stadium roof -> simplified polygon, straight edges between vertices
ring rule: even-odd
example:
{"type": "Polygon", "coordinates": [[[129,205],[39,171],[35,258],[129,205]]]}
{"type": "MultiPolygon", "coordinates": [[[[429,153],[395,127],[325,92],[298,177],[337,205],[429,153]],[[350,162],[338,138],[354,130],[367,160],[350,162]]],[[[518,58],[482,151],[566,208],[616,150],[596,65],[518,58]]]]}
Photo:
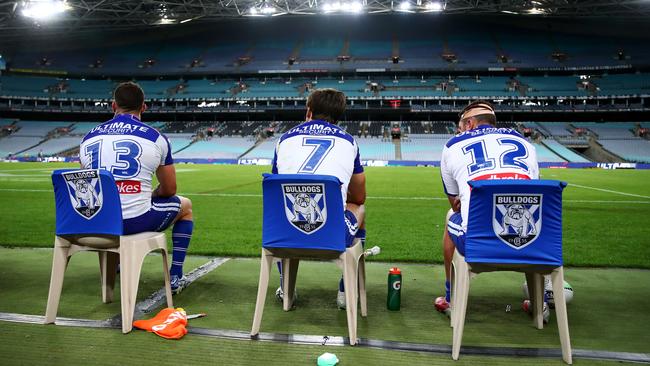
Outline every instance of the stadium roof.
{"type": "Polygon", "coordinates": [[[101,29],[122,29],[157,26],[231,18],[261,17],[270,16],[302,16],[337,13],[354,13],[373,14],[405,12],[410,13],[477,14],[502,14],[554,17],[647,17],[650,13],[650,1],[644,0],[213,0],[137,1],[127,0],[22,0],[20,1],[0,1],[0,34],[7,36],[24,30],[37,28],[62,31],[101,29]],[[67,9],[49,21],[37,20],[24,16],[24,7],[29,3],[64,2],[67,9]]]}

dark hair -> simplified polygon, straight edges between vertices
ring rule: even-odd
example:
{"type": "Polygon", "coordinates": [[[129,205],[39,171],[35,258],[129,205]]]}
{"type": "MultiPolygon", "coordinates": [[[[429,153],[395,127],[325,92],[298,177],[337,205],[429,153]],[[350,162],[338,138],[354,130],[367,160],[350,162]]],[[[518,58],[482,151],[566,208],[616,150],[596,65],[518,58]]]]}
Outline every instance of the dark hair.
{"type": "MultiPolygon", "coordinates": [[[[479,108],[488,109],[494,112],[494,108],[492,104],[484,100],[475,100],[465,107],[459,114],[460,119],[468,111],[475,108],[479,108]]],[[[484,113],[486,114],[481,114],[473,116],[474,119],[475,117],[478,121],[487,123],[492,125],[496,125],[496,116],[491,113],[484,113]]]]}
{"type": "Polygon", "coordinates": [[[115,102],[119,108],[125,111],[136,111],[140,109],[144,103],[144,93],[142,89],[138,84],[131,82],[125,82],[118,85],[114,91],[113,96],[115,102]]]}
{"type": "Polygon", "coordinates": [[[326,89],[317,89],[310,94],[307,100],[307,107],[312,113],[312,119],[324,120],[331,123],[336,123],[344,114],[346,107],[346,98],[344,93],[334,89],[328,88],[326,89]]]}

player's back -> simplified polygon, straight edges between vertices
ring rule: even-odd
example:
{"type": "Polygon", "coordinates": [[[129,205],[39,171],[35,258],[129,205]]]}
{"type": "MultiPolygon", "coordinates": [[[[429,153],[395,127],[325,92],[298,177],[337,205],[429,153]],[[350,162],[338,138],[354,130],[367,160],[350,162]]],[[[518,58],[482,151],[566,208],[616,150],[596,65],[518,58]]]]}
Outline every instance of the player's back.
{"type": "Polygon", "coordinates": [[[470,191],[468,182],[473,180],[496,179],[539,179],[539,171],[535,147],[512,128],[498,128],[488,125],[481,125],[474,129],[457,135],[449,140],[443,150],[441,165],[441,172],[443,179],[443,185],[447,194],[460,196],[463,221],[466,225],[467,213],[470,191]]]}
{"type": "Polygon", "coordinates": [[[170,145],[166,137],[153,128],[143,123],[133,116],[128,114],[122,114],[92,129],[83,139],[80,148],[80,158],[82,167],[96,169],[100,168],[110,171],[115,178],[119,191],[124,219],[136,217],[148,211],[151,206],[152,178],[159,166],[173,164],[170,145]]]}
{"type": "Polygon", "coordinates": [[[288,131],[281,137],[276,146],[275,157],[273,163],[273,173],[288,174],[315,174],[336,176],[342,183],[342,194],[345,203],[347,188],[352,175],[363,171],[360,162],[358,147],[354,138],[339,127],[324,121],[313,120],[304,123],[288,131]]]}

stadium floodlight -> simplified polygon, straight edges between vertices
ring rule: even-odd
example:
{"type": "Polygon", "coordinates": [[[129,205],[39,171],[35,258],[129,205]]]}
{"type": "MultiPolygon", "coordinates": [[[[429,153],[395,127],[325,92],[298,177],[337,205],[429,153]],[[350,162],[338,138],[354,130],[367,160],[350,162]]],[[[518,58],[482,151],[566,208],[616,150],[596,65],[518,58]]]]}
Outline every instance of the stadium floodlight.
{"type": "Polygon", "coordinates": [[[411,9],[411,3],[408,1],[404,1],[400,3],[399,8],[400,11],[407,11],[411,9]]]}
{"type": "Polygon", "coordinates": [[[534,15],[543,14],[547,13],[545,9],[541,9],[536,7],[534,7],[527,10],[526,13],[534,15]]]}
{"type": "Polygon", "coordinates": [[[327,13],[333,12],[337,12],[360,13],[363,11],[363,4],[357,0],[352,2],[337,2],[327,3],[323,5],[323,11],[327,13]]]}
{"type": "Polygon", "coordinates": [[[263,14],[272,14],[276,12],[277,11],[276,8],[273,7],[268,5],[266,5],[260,9],[263,14]]]}
{"type": "Polygon", "coordinates": [[[37,20],[44,21],[52,19],[71,8],[66,1],[60,0],[32,0],[30,1],[25,1],[22,6],[22,14],[23,16],[37,20]]]}
{"type": "Polygon", "coordinates": [[[433,12],[440,12],[444,10],[444,7],[442,3],[435,1],[430,1],[432,2],[428,2],[425,6],[426,11],[433,12]]]}

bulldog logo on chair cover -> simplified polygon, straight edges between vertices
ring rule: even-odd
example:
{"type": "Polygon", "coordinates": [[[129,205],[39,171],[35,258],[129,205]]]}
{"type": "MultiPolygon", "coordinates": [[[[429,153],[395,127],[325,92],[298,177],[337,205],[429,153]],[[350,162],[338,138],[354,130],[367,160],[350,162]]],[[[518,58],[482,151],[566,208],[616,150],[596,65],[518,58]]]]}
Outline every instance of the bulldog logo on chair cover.
{"type": "Polygon", "coordinates": [[[324,184],[300,184],[282,184],[283,194],[284,194],[285,212],[288,221],[295,227],[306,234],[311,234],[319,230],[325,223],[327,219],[327,208],[325,202],[325,189],[324,184]]]}

